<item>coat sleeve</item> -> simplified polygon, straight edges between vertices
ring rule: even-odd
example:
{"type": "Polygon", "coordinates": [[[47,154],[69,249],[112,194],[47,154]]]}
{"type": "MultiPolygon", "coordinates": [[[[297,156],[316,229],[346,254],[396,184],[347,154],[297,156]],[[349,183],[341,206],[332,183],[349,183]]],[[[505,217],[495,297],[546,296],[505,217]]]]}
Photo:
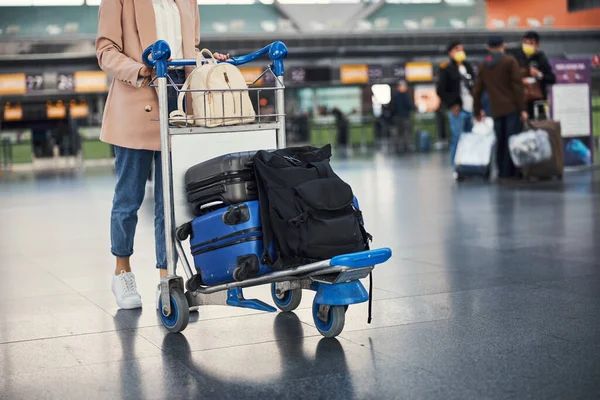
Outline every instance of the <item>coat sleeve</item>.
{"type": "Polygon", "coordinates": [[[482,78],[482,65],[479,68],[479,73],[476,79],[472,92],[474,104],[473,105],[473,114],[477,117],[481,115],[482,101],[481,103],[483,91],[485,90],[485,86],[484,82],[482,78]]]}
{"type": "Polygon", "coordinates": [[[556,83],[556,76],[551,65],[549,60],[546,55],[542,55],[544,56],[540,59],[539,68],[540,72],[542,72],[543,76],[542,81],[547,85],[551,85],[556,83]]]}
{"type": "Polygon", "coordinates": [[[522,77],[522,73],[518,63],[515,58],[511,57],[509,68],[510,80],[515,103],[519,111],[526,111],[527,109],[525,99],[522,77]]]}
{"type": "Polygon", "coordinates": [[[137,87],[143,87],[148,79],[138,79],[140,70],[145,66],[141,63],[136,61],[123,53],[122,26],[122,4],[121,0],[103,0],[99,8],[98,23],[98,33],[96,41],[96,54],[100,68],[108,74],[112,76],[119,81],[137,87]]]}
{"type": "Polygon", "coordinates": [[[198,6],[196,2],[197,1],[193,1],[193,5],[195,6],[195,50],[197,54],[200,50],[199,51],[200,40],[200,16],[198,6]]]}
{"type": "Polygon", "coordinates": [[[438,80],[436,88],[437,93],[441,100],[442,104],[446,105],[446,106],[450,107],[451,105],[448,104],[447,87],[447,72],[446,68],[442,68],[439,72],[438,80]]]}

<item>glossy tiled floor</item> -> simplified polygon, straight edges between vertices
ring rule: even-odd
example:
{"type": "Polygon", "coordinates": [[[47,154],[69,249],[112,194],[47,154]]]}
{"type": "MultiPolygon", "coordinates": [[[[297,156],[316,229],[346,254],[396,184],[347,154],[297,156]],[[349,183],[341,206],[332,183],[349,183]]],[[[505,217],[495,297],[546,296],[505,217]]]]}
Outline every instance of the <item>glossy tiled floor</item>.
{"type": "MultiPolygon", "coordinates": [[[[322,339],[312,324],[309,294],[296,314],[271,314],[213,306],[199,310],[183,335],[166,335],[153,308],[156,273],[153,267],[152,199],[141,209],[134,264],[145,307],[139,311],[118,311],[109,289],[113,261],[109,252],[108,220],[114,179],[109,171],[90,171],[78,176],[13,178],[0,184],[0,399],[234,398],[523,399],[596,399],[600,394],[600,190],[600,173],[585,172],[567,175],[566,182],[500,187],[471,182],[457,187],[438,156],[423,156],[396,160],[379,158],[338,163],[337,171],[354,187],[377,245],[394,248],[393,260],[375,269],[374,323],[366,325],[366,306],[350,307],[345,330],[337,340],[322,339]]],[[[271,301],[267,287],[247,291],[247,295],[271,301]]]]}

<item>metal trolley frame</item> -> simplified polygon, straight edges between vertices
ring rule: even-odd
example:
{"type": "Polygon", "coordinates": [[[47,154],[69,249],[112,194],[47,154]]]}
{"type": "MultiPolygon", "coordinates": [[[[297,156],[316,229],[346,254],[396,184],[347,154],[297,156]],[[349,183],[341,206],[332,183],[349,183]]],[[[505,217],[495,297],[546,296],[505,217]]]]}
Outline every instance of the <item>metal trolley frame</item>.
{"type": "MultiPolygon", "coordinates": [[[[261,92],[273,91],[275,98],[275,113],[261,114],[260,105],[254,124],[209,128],[198,125],[197,120],[206,119],[193,117],[169,121],[167,88],[172,85],[179,92],[203,92],[205,97],[212,92],[221,92],[221,99],[225,92],[240,92],[240,90],[203,90],[183,89],[174,84],[168,74],[168,69],[196,66],[197,59],[170,60],[170,49],[166,41],[158,41],[143,52],[143,63],[156,69],[156,76],[151,83],[157,87],[161,144],[161,165],[163,173],[164,218],[165,222],[167,266],[168,276],[161,279],[160,318],[169,332],[180,332],[188,325],[190,310],[205,305],[226,305],[275,312],[275,308],[259,300],[244,298],[243,288],[265,284],[271,284],[272,299],[281,311],[292,311],[299,306],[303,289],[317,291],[313,303],[313,318],[316,327],[324,337],[335,337],[343,330],[346,309],[349,305],[368,301],[371,297],[359,280],[368,276],[376,264],[383,263],[391,257],[391,250],[386,248],[338,256],[334,258],[292,268],[245,280],[210,286],[194,283],[196,274],[190,265],[182,244],[187,235],[176,227],[174,196],[178,193],[174,188],[183,177],[174,177],[175,170],[173,162],[179,160],[178,147],[172,143],[178,137],[201,135],[219,135],[209,137],[235,141],[232,132],[244,135],[252,133],[274,134],[274,143],[277,148],[285,147],[284,63],[288,50],[282,42],[275,42],[256,52],[224,61],[236,65],[242,65],[268,55],[272,63],[255,82],[269,74],[274,76],[274,88],[248,88],[259,96],[261,92]],[[177,275],[176,266],[180,262],[187,280],[177,275]]],[[[205,160],[190,160],[191,166],[205,160]]],[[[212,153],[211,158],[221,155],[212,153]]]]}

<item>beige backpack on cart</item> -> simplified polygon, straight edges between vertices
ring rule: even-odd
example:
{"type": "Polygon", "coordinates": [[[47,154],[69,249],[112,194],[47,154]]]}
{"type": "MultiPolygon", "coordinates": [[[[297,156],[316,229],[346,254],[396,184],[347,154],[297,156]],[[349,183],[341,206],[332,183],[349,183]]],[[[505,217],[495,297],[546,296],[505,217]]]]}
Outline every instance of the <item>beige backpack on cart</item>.
{"type": "Polygon", "coordinates": [[[236,66],[228,63],[218,63],[211,52],[204,48],[197,56],[197,66],[188,76],[178,96],[178,109],[170,114],[171,123],[178,125],[192,124],[204,127],[215,127],[228,125],[247,124],[255,121],[255,111],[251,102],[246,82],[242,73],[236,66]],[[193,116],[186,116],[183,106],[187,89],[192,91],[190,93],[192,101],[193,116]],[[209,54],[211,59],[205,59],[203,53],[209,54]]]}

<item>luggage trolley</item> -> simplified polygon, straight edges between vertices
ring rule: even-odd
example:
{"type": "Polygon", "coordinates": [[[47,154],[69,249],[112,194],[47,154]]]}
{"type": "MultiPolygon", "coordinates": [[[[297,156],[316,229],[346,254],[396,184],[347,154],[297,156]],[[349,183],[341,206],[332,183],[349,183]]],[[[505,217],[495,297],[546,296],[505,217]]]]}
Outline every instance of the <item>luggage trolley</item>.
{"type": "MultiPolygon", "coordinates": [[[[287,55],[287,47],[281,42],[275,42],[256,52],[224,61],[239,66],[268,55],[271,62],[257,81],[270,73],[275,87],[248,88],[251,93],[272,90],[275,96],[275,113],[262,115],[259,109],[254,123],[250,124],[209,128],[194,125],[192,117],[184,126],[173,126],[169,124],[167,87],[172,85],[179,92],[204,92],[205,96],[210,90],[184,90],[173,83],[167,72],[169,68],[196,65],[196,60],[170,60],[170,49],[166,41],[158,41],[143,52],[143,63],[156,69],[156,77],[151,84],[158,88],[159,116],[163,178],[164,211],[168,276],[160,280],[161,296],[159,300],[159,310],[161,319],[168,332],[179,332],[185,329],[189,320],[190,309],[206,305],[226,305],[272,312],[277,309],[259,300],[244,298],[243,288],[267,284],[271,285],[272,298],[277,308],[287,313],[299,307],[303,289],[316,291],[312,311],[315,326],[324,337],[333,337],[339,335],[344,327],[346,309],[349,305],[369,301],[369,295],[359,279],[367,277],[375,265],[385,262],[391,257],[391,250],[386,248],[337,256],[330,259],[271,273],[257,277],[210,286],[203,285],[190,265],[182,244],[188,235],[183,230],[183,225],[194,218],[188,208],[183,176],[188,168],[199,163],[226,153],[253,150],[280,148],[285,146],[284,86],[283,82],[284,60],[287,55]],[[181,262],[186,280],[176,274],[176,263],[181,262]]],[[[227,89],[218,92],[225,93],[227,89]]]]}

